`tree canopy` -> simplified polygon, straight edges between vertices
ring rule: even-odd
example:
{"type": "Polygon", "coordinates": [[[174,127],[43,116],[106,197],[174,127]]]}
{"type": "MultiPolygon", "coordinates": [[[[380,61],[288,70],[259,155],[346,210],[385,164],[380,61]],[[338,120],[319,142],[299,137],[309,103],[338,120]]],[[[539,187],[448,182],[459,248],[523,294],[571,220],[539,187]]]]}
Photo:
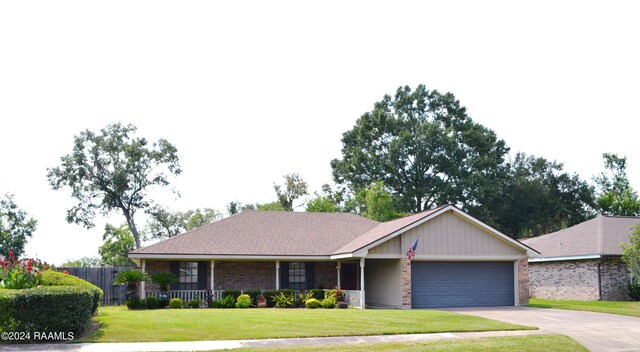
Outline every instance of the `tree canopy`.
{"type": "Polygon", "coordinates": [[[37,227],[37,221],[29,216],[27,212],[19,208],[13,200],[14,196],[10,194],[5,194],[0,200],[0,256],[8,257],[9,251],[13,251],[16,258],[21,257],[24,253],[24,249],[28,238],[30,238],[37,227]]]}
{"type": "Polygon", "coordinates": [[[510,236],[517,238],[534,236],[556,231],[561,229],[584,221],[595,216],[594,207],[593,188],[585,181],[581,180],[577,174],[571,175],[563,171],[563,164],[549,161],[543,158],[531,156],[519,152],[513,160],[506,164],[504,177],[496,180],[496,192],[485,194],[489,198],[483,199],[480,205],[465,207],[472,215],[510,236]]]}
{"type": "Polygon", "coordinates": [[[611,153],[603,153],[605,171],[593,178],[596,185],[596,201],[599,212],[604,215],[633,216],[640,216],[640,199],[637,193],[631,186],[626,171],[626,166],[627,159],[611,153]]]}
{"type": "Polygon", "coordinates": [[[213,222],[222,218],[222,214],[214,209],[208,208],[190,210],[183,212],[179,211],[171,212],[166,207],[155,205],[148,212],[150,217],[145,228],[145,233],[146,237],[156,239],[166,239],[207,224],[213,222]]]}
{"type": "Polygon", "coordinates": [[[435,90],[429,90],[422,84],[413,90],[407,86],[398,88],[394,97],[385,94],[382,100],[374,104],[373,110],[362,115],[352,129],[343,134],[342,158],[332,160],[333,177],[336,183],[348,186],[355,192],[362,190],[377,181],[381,181],[399,200],[400,211],[418,212],[438,204],[453,203],[473,203],[500,170],[500,165],[509,149],[502,140],[498,139],[494,132],[475,122],[467,116],[466,110],[451,93],[442,94],[435,90]]]}
{"type": "Polygon", "coordinates": [[[67,210],[67,222],[76,223],[89,228],[94,227],[94,220],[97,212],[106,215],[114,211],[121,211],[134,238],[136,248],[140,248],[140,236],[133,217],[137,211],[148,209],[151,205],[148,192],[153,186],[168,186],[170,182],[169,175],[177,175],[181,173],[176,147],[163,138],[150,145],[145,138],[134,137],[137,127],[115,123],[107,126],[97,133],[86,130],[75,136],[72,152],[61,158],[61,165],[48,169],[47,176],[51,186],[55,191],[65,186],[70,188],[72,196],[79,201],[76,205],[67,210]]]}
{"type": "Polygon", "coordinates": [[[277,197],[277,202],[279,202],[283,209],[287,211],[293,211],[293,202],[297,199],[308,194],[307,183],[296,173],[292,173],[283,176],[284,180],[284,185],[279,185],[274,182],[274,187],[277,197]]]}
{"type": "Polygon", "coordinates": [[[71,259],[64,263],[59,266],[62,267],[98,267],[103,265],[103,263],[100,257],[95,256],[93,257],[83,257],[79,259],[75,260],[71,259]]]}
{"type": "Polygon", "coordinates": [[[107,223],[104,230],[103,238],[104,244],[100,246],[99,251],[103,264],[109,266],[132,266],[133,262],[128,257],[128,253],[135,249],[134,239],[126,224],[124,224],[119,227],[115,227],[107,223]]]}

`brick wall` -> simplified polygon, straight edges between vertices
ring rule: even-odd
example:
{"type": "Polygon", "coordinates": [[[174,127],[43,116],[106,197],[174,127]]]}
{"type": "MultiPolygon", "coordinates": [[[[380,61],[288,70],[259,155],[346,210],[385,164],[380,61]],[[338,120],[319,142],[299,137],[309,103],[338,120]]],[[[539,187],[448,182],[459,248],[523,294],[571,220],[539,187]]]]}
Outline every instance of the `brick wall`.
{"type": "Polygon", "coordinates": [[[569,261],[547,262],[529,263],[529,286],[530,296],[535,298],[554,299],[591,300],[599,300],[598,283],[598,262],[594,260],[582,260],[580,261],[569,261]]]}
{"type": "Polygon", "coordinates": [[[614,301],[623,300],[629,300],[631,299],[625,291],[625,287],[629,279],[629,275],[627,265],[622,262],[620,258],[610,258],[601,260],[601,279],[602,299],[614,301]]]}
{"type": "Polygon", "coordinates": [[[275,271],[275,261],[215,261],[215,289],[227,290],[268,289],[275,289],[276,272],[275,271]]]}
{"type": "MultiPolygon", "coordinates": [[[[145,272],[150,275],[157,272],[171,272],[170,267],[170,261],[161,261],[147,260],[145,264],[145,272]]],[[[148,280],[145,284],[145,290],[148,292],[159,291],[159,285],[155,284],[148,280]]]]}
{"type": "Polygon", "coordinates": [[[528,305],[529,301],[529,272],[528,259],[524,258],[517,262],[518,268],[518,274],[519,296],[519,300],[518,305],[528,305]]]}
{"type": "Polygon", "coordinates": [[[411,292],[411,261],[405,258],[401,260],[401,268],[402,272],[401,277],[401,281],[402,303],[402,308],[411,308],[411,299],[412,301],[411,292]]]}
{"type": "Polygon", "coordinates": [[[315,262],[315,283],[314,288],[318,288],[331,289],[337,286],[337,262],[315,262]]]}
{"type": "Polygon", "coordinates": [[[531,297],[551,299],[596,300],[600,299],[598,280],[598,265],[600,262],[600,276],[602,292],[602,300],[629,300],[630,298],[624,291],[624,286],[628,279],[628,273],[626,265],[618,258],[609,258],[611,259],[566,261],[535,263],[529,263],[529,283],[531,297]]]}

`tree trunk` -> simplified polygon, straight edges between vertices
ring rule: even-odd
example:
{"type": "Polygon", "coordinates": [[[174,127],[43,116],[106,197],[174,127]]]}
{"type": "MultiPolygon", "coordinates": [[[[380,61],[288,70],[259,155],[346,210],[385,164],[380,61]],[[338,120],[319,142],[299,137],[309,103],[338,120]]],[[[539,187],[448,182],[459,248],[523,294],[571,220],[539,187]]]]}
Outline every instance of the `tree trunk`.
{"type": "Polygon", "coordinates": [[[130,213],[130,211],[126,209],[122,209],[125,217],[127,221],[128,226],[134,238],[136,249],[139,249],[141,246],[140,241],[139,234],[135,225],[134,220],[130,213]]]}

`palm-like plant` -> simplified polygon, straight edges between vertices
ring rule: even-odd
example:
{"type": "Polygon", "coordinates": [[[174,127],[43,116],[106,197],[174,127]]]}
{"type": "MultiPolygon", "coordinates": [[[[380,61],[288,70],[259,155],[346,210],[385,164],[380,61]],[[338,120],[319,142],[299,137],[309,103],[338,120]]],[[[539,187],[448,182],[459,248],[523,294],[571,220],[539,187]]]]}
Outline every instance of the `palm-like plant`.
{"type": "Polygon", "coordinates": [[[116,284],[127,284],[127,290],[133,297],[138,290],[138,283],[142,282],[147,280],[148,278],[147,274],[139,270],[124,270],[117,273],[114,282],[116,284]]]}
{"type": "Polygon", "coordinates": [[[175,277],[172,273],[168,272],[157,272],[151,275],[151,281],[159,285],[161,291],[168,291],[168,287],[173,284],[177,281],[175,277]]]}

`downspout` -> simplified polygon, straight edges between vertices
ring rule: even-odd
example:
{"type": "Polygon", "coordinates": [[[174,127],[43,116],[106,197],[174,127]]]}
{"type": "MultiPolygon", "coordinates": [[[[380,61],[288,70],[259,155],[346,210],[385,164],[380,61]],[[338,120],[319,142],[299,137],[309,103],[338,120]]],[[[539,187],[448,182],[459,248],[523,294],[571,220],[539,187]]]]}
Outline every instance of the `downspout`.
{"type": "Polygon", "coordinates": [[[598,284],[599,300],[602,301],[602,293],[601,274],[601,261],[598,261],[597,265],[598,275],[598,284]]]}

